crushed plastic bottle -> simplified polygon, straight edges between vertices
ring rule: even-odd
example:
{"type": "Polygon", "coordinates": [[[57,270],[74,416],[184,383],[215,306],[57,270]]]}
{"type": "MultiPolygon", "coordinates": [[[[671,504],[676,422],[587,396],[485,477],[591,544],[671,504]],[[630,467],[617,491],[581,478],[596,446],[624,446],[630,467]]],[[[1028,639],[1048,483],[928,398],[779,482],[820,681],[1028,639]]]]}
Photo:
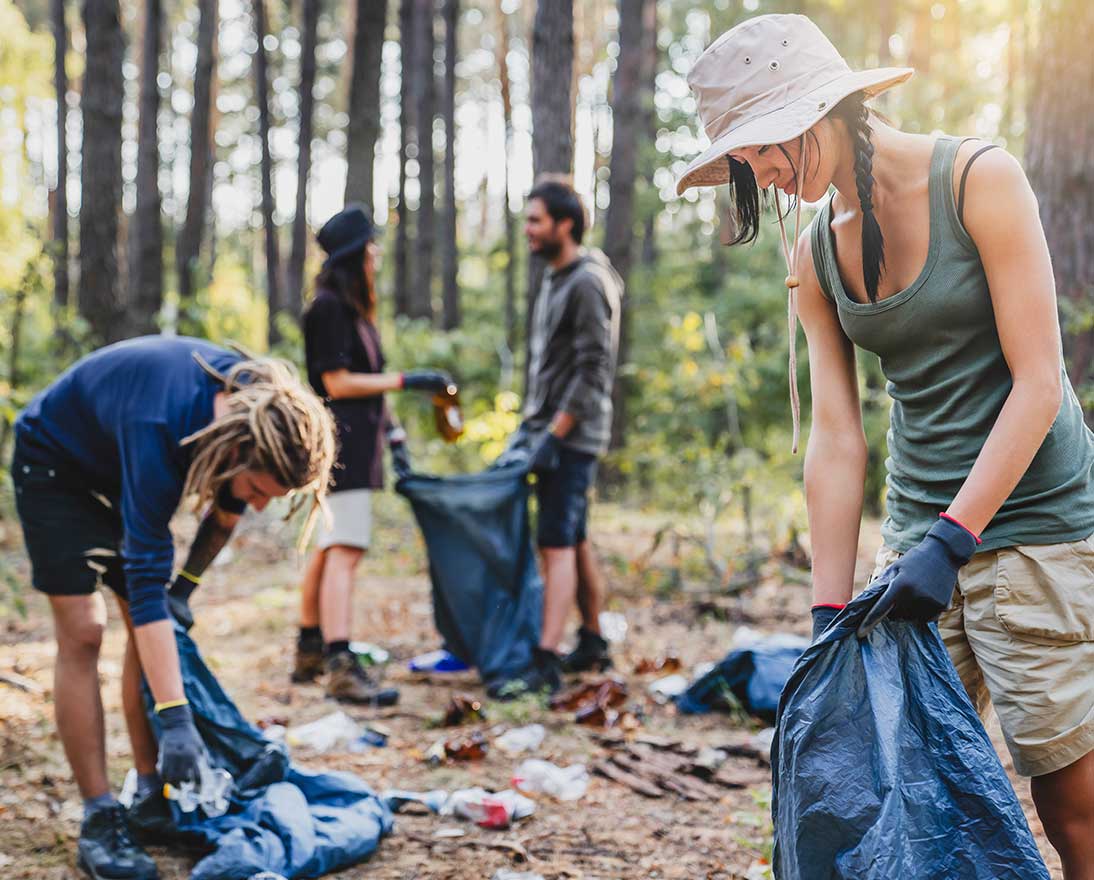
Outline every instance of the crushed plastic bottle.
{"type": "Polygon", "coordinates": [[[377,666],[387,663],[390,658],[390,654],[386,649],[371,643],[360,641],[352,641],[349,646],[350,650],[355,656],[359,664],[365,667],[377,666]]]}
{"type": "Polygon", "coordinates": [[[457,657],[443,648],[413,657],[408,663],[408,668],[411,672],[422,673],[450,673],[467,671],[470,667],[457,657]]]}
{"type": "Polygon", "coordinates": [[[164,794],[167,799],[175,801],[182,813],[190,813],[200,808],[207,817],[214,818],[224,815],[227,811],[230,804],[230,796],[233,785],[233,778],[227,770],[212,767],[204,757],[199,763],[199,783],[183,782],[178,787],[164,784],[164,794]]]}
{"type": "Polygon", "coordinates": [[[291,747],[307,748],[317,752],[327,752],[339,745],[352,743],[361,737],[361,727],[343,711],[336,711],[312,722],[288,729],[285,734],[285,742],[291,747]]]}
{"type": "Polygon", "coordinates": [[[511,781],[514,788],[527,793],[542,793],[563,801],[579,800],[586,793],[589,777],[586,767],[582,764],[576,764],[564,768],[547,761],[539,759],[526,759],[516,770],[511,781]]]}
{"type": "Polygon", "coordinates": [[[688,677],[678,673],[666,676],[651,683],[647,689],[650,694],[658,703],[666,703],[687,690],[689,683],[688,677]]]}
{"type": "Polygon", "coordinates": [[[505,754],[512,755],[527,751],[533,751],[541,745],[545,737],[545,728],[540,724],[533,724],[508,730],[495,741],[495,745],[505,754]]]}
{"type": "Polygon", "coordinates": [[[628,629],[627,620],[623,614],[616,612],[605,612],[600,613],[598,620],[603,638],[610,643],[621,643],[625,639],[628,629]]]}
{"type": "Polygon", "coordinates": [[[416,803],[425,806],[430,812],[439,814],[448,800],[448,791],[441,789],[437,789],[424,792],[419,792],[397,789],[389,789],[382,792],[380,797],[393,812],[399,812],[407,803],[416,803]]]}
{"type": "Polygon", "coordinates": [[[441,811],[441,815],[454,815],[474,821],[481,827],[495,829],[506,829],[513,822],[533,814],[535,810],[535,802],[510,789],[496,793],[490,793],[481,788],[471,788],[453,792],[441,811]]]}

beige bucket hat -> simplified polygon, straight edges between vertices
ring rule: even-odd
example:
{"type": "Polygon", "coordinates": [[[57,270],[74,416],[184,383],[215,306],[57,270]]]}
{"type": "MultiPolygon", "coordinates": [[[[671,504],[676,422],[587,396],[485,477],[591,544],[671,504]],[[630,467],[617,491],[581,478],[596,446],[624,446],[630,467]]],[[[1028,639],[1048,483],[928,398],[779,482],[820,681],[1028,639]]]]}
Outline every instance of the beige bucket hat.
{"type": "Polygon", "coordinates": [[[693,186],[716,186],[730,182],[728,163],[722,160],[730,152],[745,147],[781,143],[800,136],[828,113],[841,99],[861,90],[870,98],[910,78],[913,69],[892,67],[853,71],[829,40],[808,17],[795,14],[766,14],[743,21],[715,40],[697,60],[687,79],[697,101],[698,113],[712,145],[690,163],[676,185],[678,196],[693,186]]]}

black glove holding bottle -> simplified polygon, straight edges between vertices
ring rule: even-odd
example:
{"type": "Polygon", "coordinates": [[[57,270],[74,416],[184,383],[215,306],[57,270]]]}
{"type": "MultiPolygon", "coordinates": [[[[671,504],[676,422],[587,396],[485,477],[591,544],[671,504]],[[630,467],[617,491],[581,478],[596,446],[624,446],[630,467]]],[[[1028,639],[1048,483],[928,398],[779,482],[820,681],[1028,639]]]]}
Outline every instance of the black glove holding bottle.
{"type": "Polygon", "coordinates": [[[877,579],[889,579],[888,586],[866,616],[858,632],[860,638],[865,638],[886,615],[896,619],[930,621],[936,619],[950,604],[960,568],[971,560],[980,539],[954,519],[942,514],[923,540],[886,569],[877,579]]]}
{"type": "Polygon", "coordinates": [[[184,782],[200,783],[200,763],[204,754],[204,746],[195,726],[190,705],[186,702],[179,704],[170,704],[155,711],[161,728],[157,766],[160,777],[165,784],[177,786],[184,782]]]}

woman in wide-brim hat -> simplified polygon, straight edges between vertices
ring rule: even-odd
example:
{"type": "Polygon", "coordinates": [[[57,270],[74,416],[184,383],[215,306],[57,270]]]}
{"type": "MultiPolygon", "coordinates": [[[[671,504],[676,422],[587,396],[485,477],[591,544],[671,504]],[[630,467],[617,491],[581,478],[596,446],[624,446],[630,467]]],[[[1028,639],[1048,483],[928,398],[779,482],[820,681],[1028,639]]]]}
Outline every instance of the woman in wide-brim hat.
{"type": "Polygon", "coordinates": [[[885,616],[938,621],[939,630],[976,707],[993,702],[1017,772],[1031,777],[1034,801],[1050,840],[1061,854],[1067,879],[1092,876],[1094,844],[1094,441],[1063,367],[1053,274],[1033,192],[1018,162],[1004,151],[969,140],[904,133],[873,114],[863,102],[910,77],[908,68],[852,71],[816,26],[802,15],[764,15],[745,21],[716,40],[697,61],[689,78],[711,146],[682,174],[677,191],[696,185],[730,184],[736,224],[730,243],[752,241],[758,233],[760,192],[772,188],[794,198],[792,236],[780,210],[792,338],[798,311],[808,339],[813,419],[804,463],[813,551],[814,635],[821,633],[852,595],[867,454],[856,379],[855,346],[878,354],[892,398],[884,539],[876,570],[893,576],[861,635],[885,616]],[[825,201],[808,229],[798,236],[801,203],[825,201]]]}
{"type": "Polygon", "coordinates": [[[292,679],[296,683],[310,682],[325,670],[327,695],[344,702],[391,704],[398,699],[395,690],[379,688],[362,669],[349,647],[352,622],[352,599],[355,571],[370,542],[372,493],[383,487],[383,452],[385,436],[392,427],[384,399],[385,393],[405,389],[436,393],[449,389],[454,380],[438,369],[387,373],[377,322],[376,272],[379,253],[373,221],[366,207],[350,204],[321,227],[316,238],[328,257],[315,281],[314,295],[304,315],[305,357],[309,382],[330,408],[338,433],[338,457],[328,498],[329,516],[317,525],[317,546],[307,563],[302,591],[300,630],[292,679]]]}

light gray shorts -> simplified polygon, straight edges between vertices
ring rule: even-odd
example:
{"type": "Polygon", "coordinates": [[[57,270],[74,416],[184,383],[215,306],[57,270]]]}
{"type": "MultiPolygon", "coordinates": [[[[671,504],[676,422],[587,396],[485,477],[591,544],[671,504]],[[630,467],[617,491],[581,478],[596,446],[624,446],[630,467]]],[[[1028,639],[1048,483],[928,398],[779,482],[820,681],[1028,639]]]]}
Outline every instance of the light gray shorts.
{"type": "Polygon", "coordinates": [[[326,502],[331,514],[331,521],[329,529],[323,517],[319,517],[316,530],[318,548],[322,550],[334,546],[345,546],[367,550],[370,544],[372,521],[371,489],[353,489],[333,493],[327,496],[326,502]]]}

